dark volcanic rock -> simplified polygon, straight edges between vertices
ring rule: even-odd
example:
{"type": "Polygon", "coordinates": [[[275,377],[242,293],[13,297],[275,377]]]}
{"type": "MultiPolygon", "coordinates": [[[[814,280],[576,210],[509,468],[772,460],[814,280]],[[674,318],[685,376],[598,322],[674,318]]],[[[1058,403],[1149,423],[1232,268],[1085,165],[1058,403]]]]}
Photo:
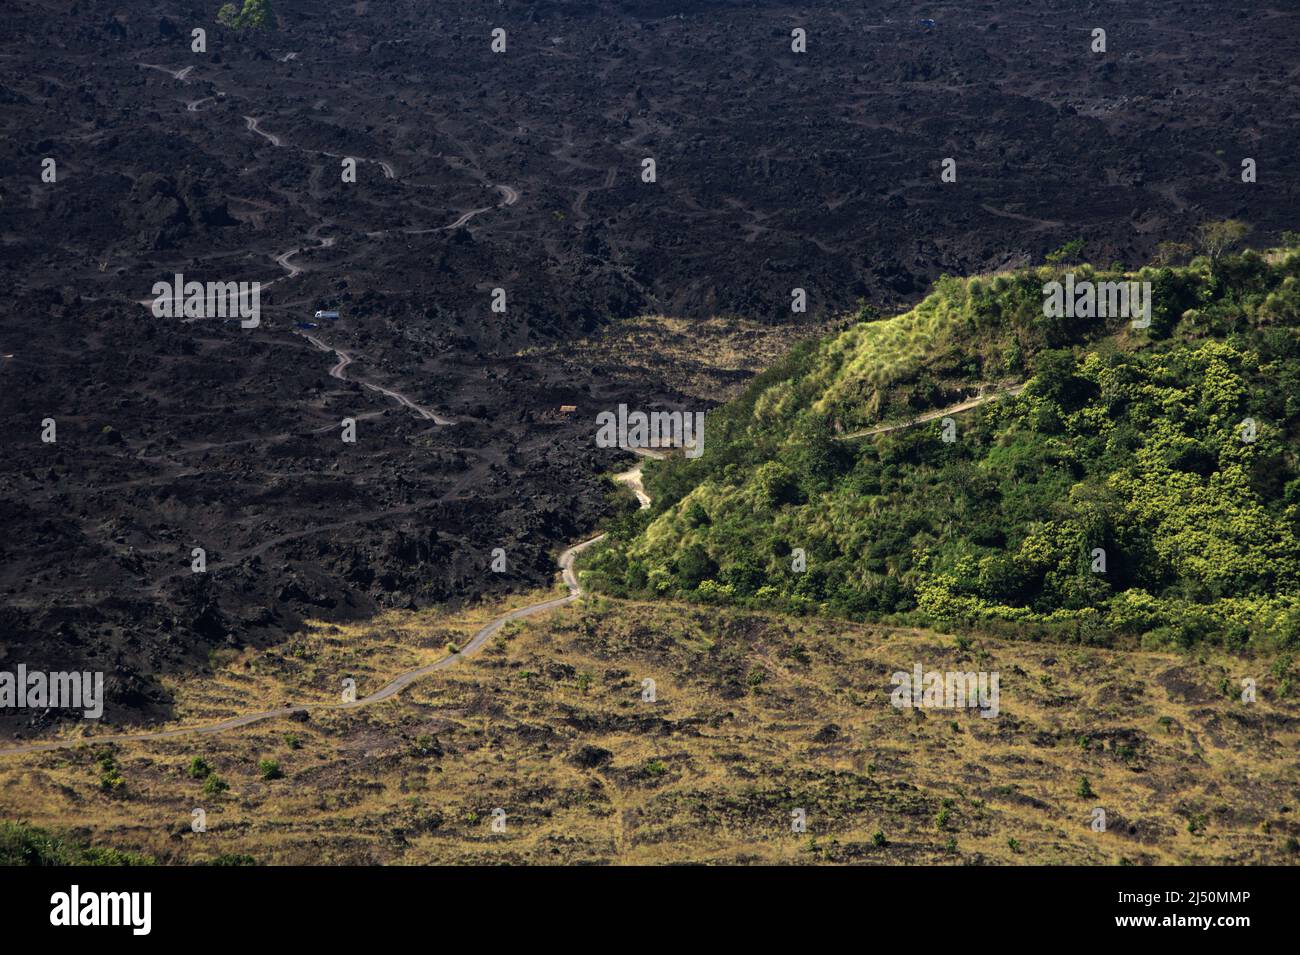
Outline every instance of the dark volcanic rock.
{"type": "Polygon", "coordinates": [[[1212,0],[1175,4],[1178,15],[1115,21],[1104,58],[1088,53],[1086,32],[1045,26],[1078,20],[1081,3],[949,5],[925,31],[885,0],[856,5],[620,0],[503,5],[510,52],[492,54],[479,0],[423,4],[370,0],[366,17],[348,5],[279,0],[274,31],[208,30],[208,54],[190,52],[190,7],[122,0],[106,13],[47,0],[17,0],[4,10],[0,88],[0,355],[0,469],[0,591],[6,660],[52,669],[91,667],[110,673],[111,718],[165,716],[159,676],[205,667],[214,646],[274,644],[309,618],[363,620],[385,606],[468,600],[551,584],[558,547],[590,532],[611,514],[603,476],[623,459],[591,442],[596,409],[673,407],[682,397],[658,383],[654,343],[623,361],[576,369],[538,350],[597,333],[607,322],[646,313],[788,321],[791,288],[807,289],[811,318],[914,300],[934,277],[1032,261],[1076,237],[1094,261],[1140,263],[1161,240],[1185,240],[1203,218],[1240,215],[1261,243],[1295,226],[1300,154],[1299,91],[1285,68],[1300,54],[1294,11],[1271,10],[1263,44],[1258,19],[1212,0]],[[261,322],[158,320],[139,304],[178,272],[198,281],[260,282],[261,322]],[[443,428],[357,381],[393,389],[457,422],[443,428]],[[352,357],[343,381],[329,373],[340,361],[294,332],[306,331],[352,357]],[[1260,183],[1245,187],[1235,173],[1244,152],[1259,163],[1260,183]],[[791,23],[809,26],[808,55],[790,53],[791,23]],[[1187,23],[1217,40],[1188,57],[1187,23]],[[206,584],[193,584],[193,548],[207,551],[206,584]],[[320,308],[338,308],[341,319],[298,330],[320,308]],[[939,161],[956,158],[958,182],[939,182],[939,161]],[[358,157],[356,183],[342,181],[342,157],[358,157]],[[57,444],[39,440],[44,418],[58,421],[57,444]],[[582,415],[552,421],[550,410],[577,402],[582,415]],[[508,553],[508,573],[488,570],[496,547],[508,553]],[[357,422],[356,444],[339,440],[344,417],[357,422]],[[656,160],[656,181],[641,180],[645,158],[656,160]],[[491,309],[496,288],[507,293],[506,312],[491,309]]]}

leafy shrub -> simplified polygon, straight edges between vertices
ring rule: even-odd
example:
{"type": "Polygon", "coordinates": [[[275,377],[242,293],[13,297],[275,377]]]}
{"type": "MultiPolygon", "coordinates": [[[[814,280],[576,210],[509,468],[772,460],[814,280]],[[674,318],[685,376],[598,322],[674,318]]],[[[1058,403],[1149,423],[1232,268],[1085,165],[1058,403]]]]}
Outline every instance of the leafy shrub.
{"type": "Polygon", "coordinates": [[[217,21],[226,27],[237,30],[267,28],[274,19],[268,0],[243,0],[242,9],[236,7],[234,3],[226,3],[218,10],[217,21]]]}
{"type": "Polygon", "coordinates": [[[120,792],[126,785],[125,779],[121,774],[120,770],[112,753],[106,752],[99,755],[96,760],[96,764],[100,772],[99,785],[101,790],[111,794],[120,792]]]}
{"type": "Polygon", "coordinates": [[[22,822],[0,822],[0,866],[143,866],[157,864],[151,856],[109,847],[95,847],[78,842],[71,837],[62,835],[22,822]]]}

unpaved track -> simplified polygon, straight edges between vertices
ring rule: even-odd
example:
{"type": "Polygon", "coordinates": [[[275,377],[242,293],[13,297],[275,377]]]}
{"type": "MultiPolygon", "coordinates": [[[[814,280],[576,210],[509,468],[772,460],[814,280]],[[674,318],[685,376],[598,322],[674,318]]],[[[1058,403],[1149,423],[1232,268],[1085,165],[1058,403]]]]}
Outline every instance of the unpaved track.
{"type": "Polygon", "coordinates": [[[168,74],[178,81],[185,82],[185,79],[194,67],[192,66],[176,69],[149,63],[137,63],[138,67],[158,70],[168,74]]]}
{"type": "MultiPolygon", "coordinates": [[[[615,475],[614,480],[627,486],[632,490],[636,497],[642,510],[649,508],[651,500],[642,483],[643,465],[639,464],[633,468],[615,475]]],[[[662,460],[668,456],[665,451],[648,449],[633,449],[634,453],[641,457],[662,460]]]]}
{"type": "MultiPolygon", "coordinates": [[[[502,201],[496,205],[473,209],[461,215],[449,225],[430,228],[373,231],[366,233],[367,237],[381,237],[395,231],[405,235],[428,234],[443,231],[453,231],[466,225],[471,219],[488,212],[514,205],[521,198],[518,190],[506,184],[495,184],[491,186],[501,193],[502,201]]],[[[248,130],[264,138],[276,147],[285,147],[281,137],[260,128],[261,119],[248,115],[242,115],[248,130]]],[[[137,63],[138,67],[154,69],[167,73],[179,81],[184,82],[194,66],[176,69],[148,63],[137,63]]],[[[361,161],[379,165],[386,179],[398,182],[394,168],[388,161],[354,156],[361,161]]],[[[300,250],[293,250],[275,259],[291,273],[274,282],[299,274],[302,270],[288,265],[286,259],[300,250]]],[[[340,154],[297,146],[293,148],[335,158],[344,158],[340,154]]],[[[198,105],[213,98],[206,98],[186,103],[187,111],[197,111],[198,105]]],[[[298,52],[287,53],[281,63],[297,58],[298,52]]],[[[334,239],[327,239],[321,247],[333,245],[334,239]]],[[[418,184],[406,184],[419,188],[429,188],[418,184]]]]}
{"type": "Polygon", "coordinates": [[[212,735],[273,719],[288,717],[297,713],[356,709],[392,698],[418,679],[454,664],[465,656],[475,653],[508,622],[556,608],[578,600],[583,593],[571,565],[578,554],[604,538],[602,534],[568,548],[559,555],[558,564],[569,593],[507,612],[493,619],[478,630],[458,653],[451,654],[425,666],[400,674],[374,692],[353,702],[290,705],[229,718],[215,723],[151,731],[99,735],[31,743],[0,750],[0,757],[66,749],[85,744],[91,745],[159,740],[189,735],[212,735]]]}
{"type": "Polygon", "coordinates": [[[281,147],[283,144],[279,137],[265,131],[260,128],[260,119],[245,115],[243,118],[245,120],[247,129],[265,138],[277,147],[281,147]]]}
{"type": "MultiPolygon", "coordinates": [[[[479,629],[460,651],[396,677],[371,694],[352,702],[290,705],[232,717],[214,723],[157,730],[75,737],[29,743],[0,750],[0,757],[66,749],[84,745],[152,741],[190,735],[210,735],[304,712],[353,709],[390,699],[415,680],[450,666],[479,649],[507,623],[577,601],[584,594],[572,565],[580,552],[604,539],[603,533],[563,550],[556,561],[568,593],[501,614],[479,629]]],[[[351,356],[312,335],[302,334],[317,349],[335,354],[339,360],[330,370],[330,376],[340,380],[353,380],[367,388],[391,398],[442,426],[453,422],[421,406],[402,393],[369,382],[348,378],[345,371],[352,362],[351,356]]],[[[497,206],[472,210],[442,229],[457,229],[476,215],[518,202],[519,192],[508,185],[496,184],[503,201],[497,206]]],[[[633,489],[642,508],[649,507],[650,501],[641,484],[641,466],[615,476],[633,489]]],[[[289,260],[303,250],[299,246],[275,257],[275,261],[287,274],[262,286],[294,277],[304,271],[289,260]]],[[[245,115],[246,128],[267,139],[273,146],[282,147],[280,138],[261,129],[257,118],[245,115]]],[[[151,64],[138,65],[167,72],[183,82],[192,67],[175,71],[151,64]]],[[[637,449],[639,456],[657,458],[665,456],[663,452],[637,449]]],[[[320,239],[319,249],[334,245],[335,238],[320,239]]],[[[380,161],[386,177],[393,178],[392,166],[380,161]]],[[[323,225],[313,228],[311,239],[323,225]]],[[[151,305],[150,299],[138,304],[151,305]]]]}
{"type": "Polygon", "coordinates": [[[838,436],[838,440],[847,440],[887,433],[908,428],[946,416],[963,412],[982,405],[1002,396],[1019,394],[1024,388],[1025,384],[1020,384],[980,395],[956,404],[927,412],[907,421],[891,424],[882,425],[838,436]]]}
{"type": "MultiPolygon", "coordinates": [[[[211,735],[269,720],[304,712],[355,709],[392,698],[416,680],[450,666],[476,652],[507,623],[566,605],[579,599],[584,594],[573,567],[574,561],[581,552],[604,539],[605,535],[600,534],[564,550],[557,561],[568,594],[525,606],[497,616],[478,630],[460,651],[399,675],[374,692],[353,702],[331,704],[319,703],[281,707],[229,718],[215,723],[159,730],[43,741],[0,750],[0,757],[65,749],[87,744],[138,742],[172,738],[187,735],[211,735]]],[[[841,436],[841,440],[901,430],[979,406],[1003,395],[1020,393],[1025,386],[1019,384],[923,414],[907,422],[885,425],[841,436]]],[[[642,508],[648,508],[651,502],[641,482],[642,467],[638,466],[614,476],[634,491],[642,508]]],[[[317,347],[335,353],[340,359],[330,372],[336,379],[347,380],[345,372],[351,361],[350,356],[325,344],[314,336],[303,335],[317,347]]],[[[640,457],[664,458],[665,452],[645,449],[634,449],[640,457]]],[[[375,388],[420,411],[425,412],[399,393],[375,388]]]]}
{"type": "Polygon", "coordinates": [[[349,354],[327,344],[314,335],[300,332],[309,342],[322,351],[331,352],[339,358],[338,363],[329,370],[330,377],[345,381],[354,381],[366,388],[391,398],[400,404],[414,411],[426,420],[431,420],[440,425],[450,425],[455,424],[454,420],[442,417],[432,410],[419,405],[403,393],[360,379],[352,379],[347,376],[346,370],[353,360],[349,354]]]}
{"type": "MultiPolygon", "coordinates": [[[[293,714],[356,709],[393,698],[416,680],[453,665],[465,657],[475,653],[507,623],[566,605],[579,599],[584,593],[573,567],[576,557],[583,551],[604,539],[603,533],[564,549],[558,557],[557,564],[568,593],[509,611],[494,618],[478,630],[458,652],[421,667],[400,674],[375,691],[352,702],[289,705],[228,718],[214,723],[152,731],[109,734],[35,742],[0,750],[0,757],[66,749],[84,745],[153,741],[189,735],[212,735],[273,719],[289,717],[293,714]]],[[[636,493],[643,509],[649,507],[650,500],[641,487],[639,465],[615,478],[630,485],[636,493]]],[[[634,449],[639,456],[659,459],[666,456],[664,452],[644,449],[634,449]]],[[[334,370],[340,378],[349,360],[343,360],[334,370]]]]}
{"type": "MultiPolygon", "coordinates": [[[[275,257],[274,262],[286,271],[285,275],[262,284],[261,289],[268,288],[281,281],[293,278],[303,272],[303,268],[293,264],[289,260],[306,250],[302,247],[295,247],[275,257]]],[[[316,234],[323,228],[332,223],[328,221],[315,226],[308,232],[308,238],[318,242],[317,250],[333,247],[336,241],[336,237],[320,237],[316,234]]]]}

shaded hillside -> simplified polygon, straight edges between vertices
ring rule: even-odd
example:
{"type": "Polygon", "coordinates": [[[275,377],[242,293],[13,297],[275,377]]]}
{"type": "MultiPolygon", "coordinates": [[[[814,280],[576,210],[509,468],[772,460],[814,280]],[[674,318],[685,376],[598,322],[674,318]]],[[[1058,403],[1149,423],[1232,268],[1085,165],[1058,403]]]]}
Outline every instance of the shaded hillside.
{"type": "Polygon", "coordinates": [[[736,401],[708,417],[703,457],[651,466],[646,481],[656,503],[651,513],[624,518],[608,547],[587,559],[590,583],[619,594],[661,594],[857,617],[906,617],[1019,632],[1051,631],[1093,642],[1142,636],[1154,645],[1210,641],[1236,648],[1300,639],[1300,489],[1296,457],[1300,431],[1300,254],[1292,250],[1121,273],[1050,267],[966,280],[943,278],[914,310],[800,347],[736,401]],[[1077,280],[1151,282],[1151,327],[1137,330],[1127,319],[1045,317],[1043,285],[1070,270],[1077,280]],[[982,393],[991,401],[917,423],[926,412],[967,404],[982,393]],[[883,421],[916,422],[886,433],[849,437],[883,421]],[[799,547],[807,570],[795,569],[799,547]]]}

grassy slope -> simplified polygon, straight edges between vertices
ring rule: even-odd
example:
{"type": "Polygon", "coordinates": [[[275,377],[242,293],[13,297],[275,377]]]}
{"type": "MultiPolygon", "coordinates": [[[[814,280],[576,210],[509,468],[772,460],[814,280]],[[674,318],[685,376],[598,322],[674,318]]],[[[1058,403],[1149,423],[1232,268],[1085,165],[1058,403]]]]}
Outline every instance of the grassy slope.
{"type": "MultiPolygon", "coordinates": [[[[1293,705],[1269,692],[1267,675],[1220,651],[1189,655],[1080,647],[1052,648],[995,639],[956,640],[929,632],[661,602],[650,604],[594,599],[515,627],[483,655],[414,685],[398,699],[367,710],[259,725],[237,734],[110,747],[118,785],[104,786],[104,754],[97,746],[0,763],[0,815],[47,827],[73,827],[80,843],[126,847],[168,864],[251,858],[263,863],[599,862],[1129,863],[1294,863],[1300,831],[1294,809],[1300,723],[1293,705]],[[1001,672],[1001,713],[991,720],[970,712],[899,710],[889,706],[889,673],[917,662],[938,669],[987,669],[1001,672]],[[211,794],[188,770],[195,756],[207,762],[230,788],[211,794]],[[1242,704],[1237,686],[1244,675],[1260,678],[1259,701],[1242,704]],[[284,778],[265,780],[257,767],[262,756],[277,759],[284,778]],[[206,810],[208,831],[194,834],[189,824],[195,806],[206,810]],[[505,833],[493,833],[490,814],[499,806],[508,813],[505,833]],[[790,813],[804,808],[809,831],[791,832],[790,813]],[[656,680],[656,702],[641,699],[645,678],[656,680]],[[1106,811],[1106,832],[1092,831],[1096,808],[1106,811]]],[[[275,696],[298,696],[302,674],[271,664],[256,667],[275,696]]],[[[388,626],[415,634],[429,626],[427,615],[396,616],[388,626]]],[[[346,650],[332,641],[312,643],[321,666],[346,650]]],[[[360,627],[337,635],[362,645],[374,635],[360,627]]],[[[213,699],[210,689],[197,685],[180,690],[213,699]]]]}
{"type": "Polygon", "coordinates": [[[585,559],[589,583],[617,595],[666,595],[857,618],[907,620],[1033,634],[1049,632],[1097,644],[1144,638],[1151,646],[1213,642],[1239,649],[1293,647],[1300,638],[1300,467],[1300,253],[1293,251],[1143,271],[1126,276],[1075,266],[1076,278],[1145,280],[1153,283],[1153,325],[1141,331],[1122,320],[1045,318],[1041,285],[1067,270],[1046,268],[967,280],[946,278],[911,312],[800,347],[707,421],[705,455],[648,467],[646,482],[656,508],[616,525],[611,545],[585,559]],[[904,420],[1010,382],[1027,382],[1026,390],[955,417],[956,441],[943,442],[941,421],[850,442],[837,436],[881,421],[904,420]],[[1239,424],[1248,417],[1256,421],[1257,439],[1243,442],[1239,424]],[[792,549],[806,551],[807,572],[792,571],[792,549]],[[1106,573],[1093,572],[1093,548],[1105,550],[1106,573]]]}

